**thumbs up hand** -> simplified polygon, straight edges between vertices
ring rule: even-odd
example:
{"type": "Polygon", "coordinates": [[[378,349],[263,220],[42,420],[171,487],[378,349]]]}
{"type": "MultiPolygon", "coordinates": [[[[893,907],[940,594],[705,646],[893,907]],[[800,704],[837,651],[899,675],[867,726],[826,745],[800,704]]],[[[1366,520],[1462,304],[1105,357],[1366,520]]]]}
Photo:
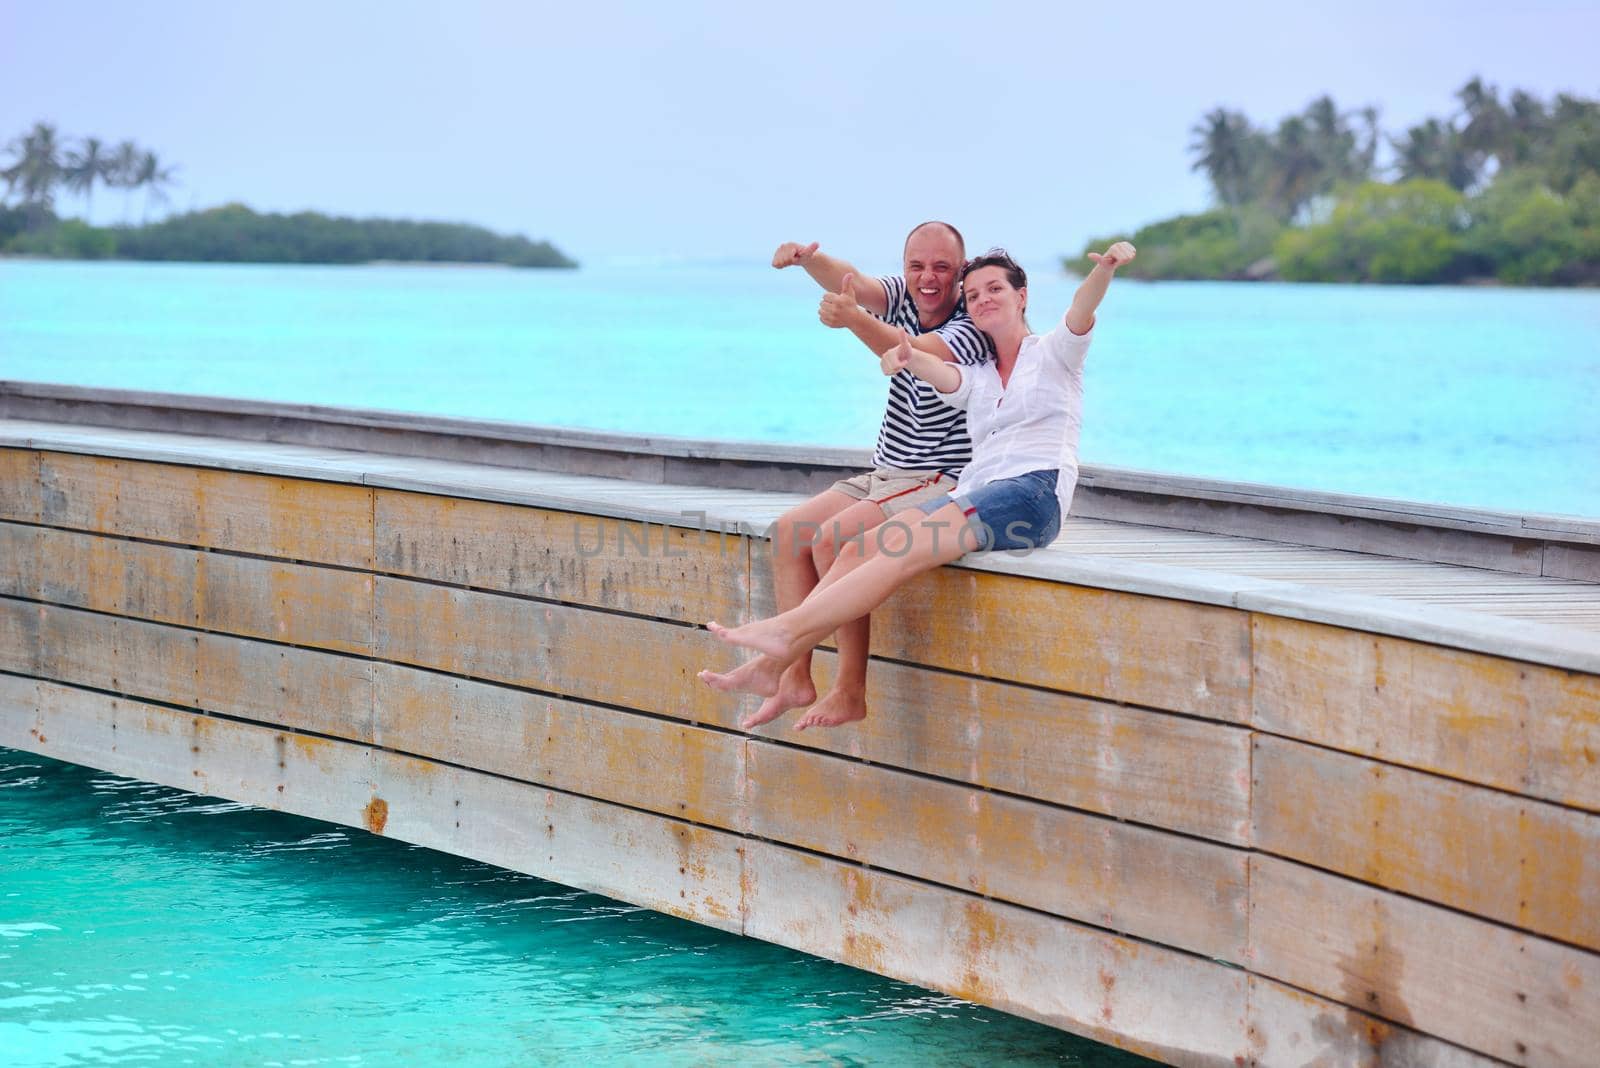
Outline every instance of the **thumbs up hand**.
{"type": "Polygon", "coordinates": [[[913,355],[913,351],[909,336],[905,331],[901,330],[898,344],[885,350],[880,356],[880,368],[886,376],[893,376],[908,367],[913,355]]]}
{"type": "Polygon", "coordinates": [[[819,308],[819,318],[823,324],[831,328],[848,327],[852,316],[860,314],[854,287],[854,274],[846,274],[841,281],[839,293],[824,293],[819,308]]]}

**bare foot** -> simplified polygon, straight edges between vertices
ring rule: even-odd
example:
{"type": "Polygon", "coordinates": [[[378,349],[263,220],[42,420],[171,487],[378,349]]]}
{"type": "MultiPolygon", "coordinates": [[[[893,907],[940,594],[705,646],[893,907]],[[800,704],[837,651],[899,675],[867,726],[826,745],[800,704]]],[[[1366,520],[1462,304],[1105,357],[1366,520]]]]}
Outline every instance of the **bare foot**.
{"type": "Polygon", "coordinates": [[[816,700],[816,691],[808,669],[802,670],[798,661],[785,670],[778,684],[777,692],[766,699],[756,711],[740,720],[740,729],[749,730],[774,720],[793,708],[809,705],[816,700]]]}
{"type": "Polygon", "coordinates": [[[725,642],[754,650],[765,655],[787,660],[788,647],[795,639],[773,617],[731,629],[722,626],[714,621],[708,622],[707,629],[715,636],[725,642]]]}
{"type": "Polygon", "coordinates": [[[831,727],[862,720],[866,717],[867,709],[864,694],[856,692],[842,692],[836,688],[828,693],[825,698],[794,724],[796,730],[804,730],[813,727],[831,727]]]}
{"type": "Polygon", "coordinates": [[[742,664],[731,672],[721,673],[705,670],[700,671],[697,677],[712,688],[721,692],[737,692],[750,693],[769,698],[780,692],[780,678],[784,671],[784,664],[768,656],[760,656],[742,664]]]}

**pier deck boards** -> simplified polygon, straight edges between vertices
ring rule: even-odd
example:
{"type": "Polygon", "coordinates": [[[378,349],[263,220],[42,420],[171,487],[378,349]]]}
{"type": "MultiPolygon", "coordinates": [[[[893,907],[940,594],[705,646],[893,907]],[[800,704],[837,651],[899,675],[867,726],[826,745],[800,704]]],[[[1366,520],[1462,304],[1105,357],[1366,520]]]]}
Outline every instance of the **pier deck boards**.
{"type": "MultiPolygon", "coordinates": [[[[1097,584],[1244,607],[1239,594],[1286,597],[1300,602],[1300,617],[1348,624],[1354,614],[1373,632],[1438,641],[1440,625],[1465,648],[1583,670],[1600,671],[1600,583],[1290,544],[1261,539],[1069,516],[1055,545],[1023,557],[991,556],[970,562],[981,569],[1071,580],[1080,573],[1097,584]]],[[[356,484],[470,496],[692,528],[704,521],[710,528],[758,534],[805,494],[668,484],[223,438],[0,419],[0,447],[30,448],[249,470],[356,484]]]]}

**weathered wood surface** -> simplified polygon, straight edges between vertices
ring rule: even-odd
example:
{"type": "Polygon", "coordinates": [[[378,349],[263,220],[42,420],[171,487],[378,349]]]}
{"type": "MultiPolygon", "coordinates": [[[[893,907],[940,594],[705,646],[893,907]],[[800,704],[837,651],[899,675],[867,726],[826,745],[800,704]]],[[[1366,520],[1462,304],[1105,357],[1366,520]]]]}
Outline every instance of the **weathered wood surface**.
{"type": "Polygon", "coordinates": [[[39,474],[41,454],[35,450],[0,447],[0,517],[34,523],[39,522],[42,507],[39,474]]]}
{"type": "Polygon", "coordinates": [[[1254,740],[1253,841],[1259,850],[1299,859],[1361,880],[1595,950],[1600,950],[1600,816],[1262,734],[1254,740]]]}
{"type": "Polygon", "coordinates": [[[1476,918],[1257,853],[1250,860],[1251,970],[1412,1028],[1519,1065],[1589,1067],[1600,1044],[1600,956],[1507,929],[1476,918]]]}
{"type": "MultiPolygon", "coordinates": [[[[1017,577],[943,567],[906,585],[873,615],[873,654],[991,678],[1239,723],[1247,722],[1249,707],[1249,616],[1236,610],[1074,586],[1044,584],[1017,577]]],[[[752,555],[755,616],[770,614],[770,556],[760,549],[752,555]]]]}
{"type": "MultiPolygon", "coordinates": [[[[794,716],[758,730],[789,743],[1026,796],[1239,845],[1249,842],[1249,732],[1244,729],[1023,686],[885,661],[873,661],[868,676],[868,718],[843,731],[811,731],[799,734],[787,729],[794,716]]],[[[837,657],[824,650],[815,659],[814,676],[821,693],[832,685],[837,657]]],[[[719,704],[715,722],[730,728],[755,703],[753,698],[739,705],[719,704]]]]}
{"type": "MultiPolygon", "coordinates": [[[[740,707],[694,683],[695,670],[724,661],[730,653],[695,629],[658,627],[647,621],[350,572],[55,530],[49,535],[43,595],[56,602],[110,613],[135,609],[147,618],[310,647],[372,653],[374,583],[381,580],[392,595],[376,625],[384,638],[379,654],[449,671],[732,726],[740,707]],[[637,659],[641,667],[666,669],[666,676],[619,693],[608,688],[629,676],[595,666],[593,659],[565,667],[568,656],[641,645],[649,651],[637,659]],[[458,632],[434,629],[440,603],[459,605],[474,646],[502,650],[504,655],[466,661],[458,632]],[[507,657],[539,655],[549,662],[545,671],[506,670],[507,657]],[[543,633],[547,618],[567,625],[560,640],[543,633]],[[396,651],[408,638],[439,648],[396,651]],[[403,634],[393,634],[389,619],[404,620],[403,634]]],[[[1245,732],[1125,707],[903,665],[881,664],[872,672],[874,705],[884,712],[856,737],[876,739],[860,756],[1232,842],[1245,840],[1247,756],[1245,732]]],[[[595,568],[599,586],[615,585],[606,568],[595,568]]],[[[36,529],[3,524],[0,533],[31,533],[36,529]]]]}
{"type": "Polygon", "coordinates": [[[1237,850],[905,773],[778,746],[752,743],[746,758],[749,777],[747,819],[756,835],[1070,917],[1217,958],[1241,961],[1245,942],[1245,855],[1237,850]]]}
{"type": "Polygon", "coordinates": [[[744,933],[900,979],[940,989],[1178,1065],[1229,1066],[1248,1052],[1244,1032],[1245,972],[1012,907],[753,840],[745,845],[744,933]]]}
{"type": "Polygon", "coordinates": [[[46,533],[42,528],[0,522],[0,596],[39,598],[39,546],[46,533]]]}
{"type": "MultiPolygon", "coordinates": [[[[1544,579],[1537,598],[1498,596],[1497,580],[1516,578],[1473,567],[1416,564],[1355,553],[1310,549],[1290,550],[1305,557],[1276,580],[1233,574],[1236,549],[1252,549],[1272,558],[1284,545],[1258,539],[1191,534],[1218,552],[1185,567],[1151,564],[1137,544],[1107,555],[1072,551],[1084,528],[1112,525],[1081,518],[1068,520],[1062,542],[1023,561],[981,561],[973,565],[1105,588],[1271,612],[1600,673],[1600,592],[1594,585],[1544,579]],[[1370,595],[1345,591],[1347,568],[1337,561],[1364,561],[1363,568],[1395,571],[1370,595]],[[1465,599],[1449,596],[1458,576],[1474,577],[1484,589],[1465,599]],[[1436,592],[1429,587],[1435,576],[1447,580],[1436,592]]],[[[698,508],[720,521],[735,520],[755,536],[799,496],[694,485],[673,486],[467,463],[175,434],[0,420],[0,442],[165,464],[190,464],[485,499],[685,526],[698,508]]],[[[1358,509],[1375,506],[1374,516],[1412,528],[1478,530],[1515,541],[1521,537],[1552,538],[1545,550],[1573,549],[1581,578],[1600,539],[1600,525],[1593,521],[1473,513],[1403,502],[1350,500],[1358,509]]],[[[1120,523],[1120,530],[1160,540],[1190,532],[1120,523]]],[[[1565,574],[1562,552],[1546,553],[1542,571],[1565,574]]],[[[1247,487],[1250,501],[1262,505],[1272,487],[1247,487]]],[[[1312,494],[1311,508],[1339,505],[1312,494]]],[[[756,464],[782,460],[765,454],[756,464]]]]}
{"type": "Polygon", "coordinates": [[[748,542],[735,537],[604,517],[418,494],[381,491],[376,495],[377,568],[389,573],[695,623],[713,619],[742,623],[748,612],[748,542]]]}
{"type": "Polygon", "coordinates": [[[46,452],[40,454],[41,522],[51,526],[176,544],[228,549],[236,552],[370,569],[373,562],[373,491],[363,487],[180,466],[46,452]]]}
{"type": "Polygon", "coordinates": [[[1487,1068],[1504,1063],[1378,1018],[1251,973],[1248,977],[1248,1030],[1252,1046],[1251,1065],[1292,1065],[1298,1068],[1487,1068]]]}
{"type": "Polygon", "coordinates": [[[1254,617],[1254,725],[1261,729],[1374,758],[1600,812],[1600,677],[1259,614],[1254,617]]]}

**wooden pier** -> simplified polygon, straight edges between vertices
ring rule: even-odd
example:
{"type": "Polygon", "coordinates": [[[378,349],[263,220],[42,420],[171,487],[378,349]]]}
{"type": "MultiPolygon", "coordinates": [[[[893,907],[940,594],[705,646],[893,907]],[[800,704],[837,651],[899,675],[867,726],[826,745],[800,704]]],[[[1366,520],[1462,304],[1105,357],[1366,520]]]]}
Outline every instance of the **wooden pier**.
{"type": "Polygon", "coordinates": [[[1600,521],[1522,516],[1090,468],[1056,546],[943,568],[900,592],[875,618],[867,722],[831,732],[735,729],[746,705],[698,685],[695,671],[735,660],[697,624],[762,617],[773,609],[764,527],[783,509],[864,461],[854,452],[655,439],[360,411],[0,383],[0,745],[350,826],[551,879],[938,989],[1179,1065],[1594,1065],[1600,1057],[1600,521]]]}

